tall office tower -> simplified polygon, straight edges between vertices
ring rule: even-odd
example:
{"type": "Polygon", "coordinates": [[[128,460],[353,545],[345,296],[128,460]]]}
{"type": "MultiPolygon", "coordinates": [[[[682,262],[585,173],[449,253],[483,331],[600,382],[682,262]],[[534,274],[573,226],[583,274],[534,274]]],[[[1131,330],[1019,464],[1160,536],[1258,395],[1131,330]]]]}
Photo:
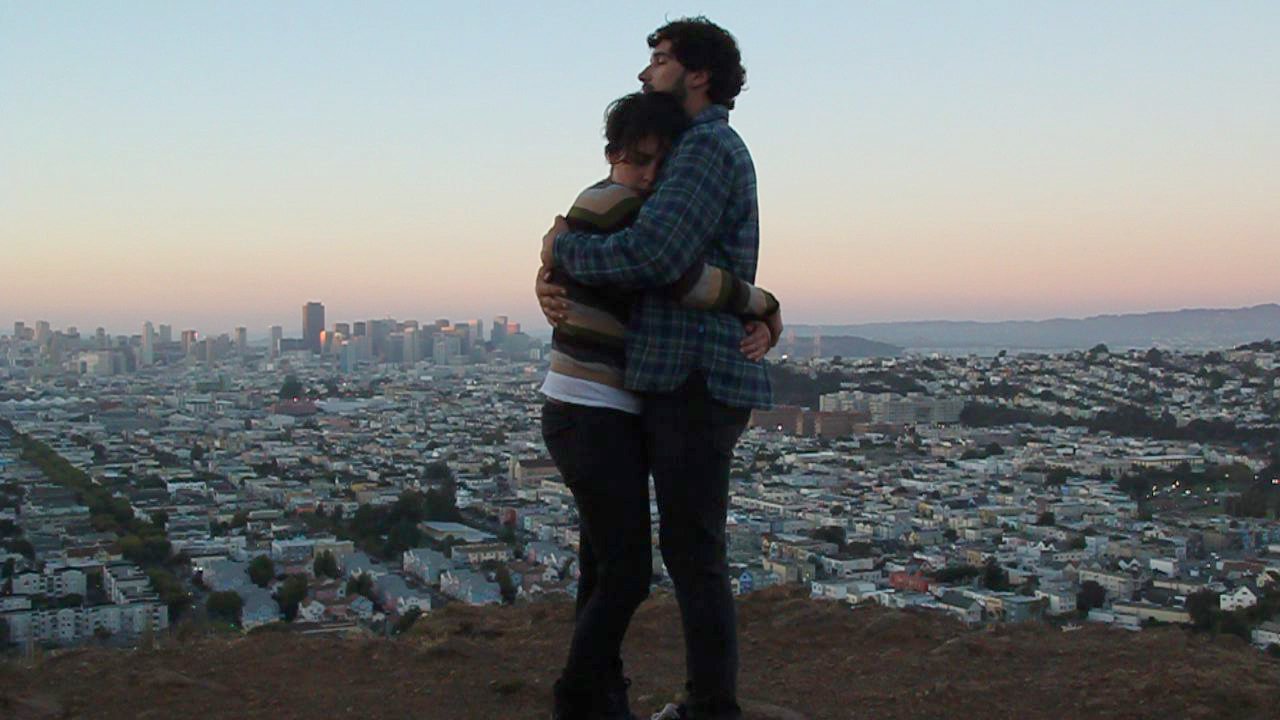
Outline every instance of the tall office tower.
{"type": "Polygon", "coordinates": [[[490,336],[490,340],[497,348],[501,346],[506,337],[508,320],[508,316],[495,316],[492,321],[492,330],[490,336]]]}
{"type": "Polygon", "coordinates": [[[283,328],[277,325],[270,328],[270,357],[273,359],[280,356],[283,339],[283,328]]]}
{"type": "Polygon", "coordinates": [[[318,355],[321,351],[320,334],[325,325],[324,305],[318,302],[308,302],[303,308],[303,341],[305,348],[318,355]]]}
{"type": "Polygon", "coordinates": [[[388,359],[388,339],[390,332],[390,326],[394,324],[394,320],[370,320],[368,323],[368,332],[372,340],[372,350],[374,358],[384,360],[388,359]]]}
{"type": "Polygon", "coordinates": [[[96,348],[101,350],[103,349],[107,349],[108,344],[106,332],[103,327],[100,326],[95,329],[94,342],[96,348]]]}
{"type": "Polygon", "coordinates": [[[449,334],[436,334],[433,346],[433,359],[434,363],[440,365],[451,364],[460,354],[460,340],[458,336],[449,334]]]}
{"type": "Polygon", "coordinates": [[[213,337],[206,337],[200,345],[199,355],[198,359],[208,363],[212,363],[217,359],[218,355],[216,349],[215,341],[213,337]]]}
{"type": "Polygon", "coordinates": [[[362,321],[357,321],[352,324],[352,337],[365,337],[368,333],[367,323],[362,321]]]}
{"type": "Polygon", "coordinates": [[[172,331],[172,326],[167,324],[161,324],[159,327],[159,341],[163,346],[173,342],[172,331]]]}
{"type": "Polygon", "coordinates": [[[181,341],[183,354],[189,356],[193,354],[196,350],[196,346],[198,342],[198,336],[196,331],[192,330],[186,330],[182,332],[181,341]]]}
{"type": "Polygon", "coordinates": [[[405,364],[412,365],[416,363],[420,360],[419,347],[419,332],[417,327],[409,327],[402,332],[403,338],[403,359],[405,364]]]}
{"type": "Polygon", "coordinates": [[[52,333],[50,323],[42,320],[37,322],[36,326],[35,339],[36,343],[43,346],[51,340],[52,333]]]}
{"type": "Polygon", "coordinates": [[[451,322],[445,318],[440,318],[435,321],[435,327],[439,330],[446,330],[451,326],[451,322]]]}
{"type": "Polygon", "coordinates": [[[21,340],[25,339],[26,332],[25,323],[21,321],[14,321],[13,338],[15,340],[21,340]]]}
{"type": "Polygon", "coordinates": [[[351,327],[349,323],[336,323],[334,326],[334,333],[340,335],[344,338],[351,338],[351,327]]]}
{"type": "Polygon", "coordinates": [[[244,356],[247,352],[247,327],[237,327],[235,330],[235,347],[237,355],[244,356]]]}
{"type": "Polygon", "coordinates": [[[463,355],[469,355],[472,343],[471,338],[471,325],[464,323],[454,325],[451,332],[459,338],[460,342],[460,353],[463,355]]]}
{"type": "Polygon", "coordinates": [[[154,330],[151,321],[144,322],[141,339],[140,365],[145,367],[154,364],[154,330]]]}
{"type": "Polygon", "coordinates": [[[472,326],[472,337],[476,343],[482,343],[484,339],[484,325],[482,319],[475,319],[467,323],[472,326]]]}

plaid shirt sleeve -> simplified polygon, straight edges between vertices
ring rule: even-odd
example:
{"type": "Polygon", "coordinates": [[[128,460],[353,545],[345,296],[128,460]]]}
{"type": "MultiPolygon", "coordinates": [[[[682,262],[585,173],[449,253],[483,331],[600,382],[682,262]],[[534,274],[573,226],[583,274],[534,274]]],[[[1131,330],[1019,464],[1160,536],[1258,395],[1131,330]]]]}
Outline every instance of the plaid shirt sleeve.
{"type": "Polygon", "coordinates": [[[659,287],[674,283],[701,258],[727,204],[731,189],[732,156],[712,132],[700,132],[700,125],[685,133],[666,162],[663,178],[656,191],[644,204],[634,223],[628,228],[603,237],[579,232],[568,232],[557,237],[553,249],[556,263],[577,280],[588,285],[606,285],[635,290],[659,287]]]}

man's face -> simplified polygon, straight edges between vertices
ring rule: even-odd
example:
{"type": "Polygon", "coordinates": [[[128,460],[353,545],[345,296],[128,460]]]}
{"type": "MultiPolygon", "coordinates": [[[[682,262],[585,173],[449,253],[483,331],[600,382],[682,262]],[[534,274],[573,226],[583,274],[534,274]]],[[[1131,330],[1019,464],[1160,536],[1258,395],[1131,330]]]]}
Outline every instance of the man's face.
{"type": "Polygon", "coordinates": [[[652,49],[649,65],[638,76],[644,92],[664,92],[672,94],[683,102],[687,94],[685,82],[686,69],[679,62],[673,53],[671,41],[665,39],[652,49]]]}
{"type": "Polygon", "coordinates": [[[651,190],[663,157],[667,148],[655,137],[641,139],[634,147],[609,157],[611,165],[610,180],[643,195],[647,194],[651,190]]]}

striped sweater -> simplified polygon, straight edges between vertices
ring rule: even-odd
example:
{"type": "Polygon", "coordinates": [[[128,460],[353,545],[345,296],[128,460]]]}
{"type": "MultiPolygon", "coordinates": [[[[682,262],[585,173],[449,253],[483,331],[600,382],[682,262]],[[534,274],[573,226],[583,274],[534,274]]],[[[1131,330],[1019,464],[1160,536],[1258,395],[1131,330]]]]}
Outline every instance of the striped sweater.
{"type": "MultiPolygon", "coordinates": [[[[573,280],[568,274],[557,268],[552,270],[552,282],[566,287],[569,304],[565,319],[553,332],[550,368],[553,372],[622,389],[625,365],[625,336],[630,307],[637,294],[607,288],[586,286],[573,280]]],[[[712,265],[701,263],[689,268],[676,283],[657,291],[692,309],[736,314],[746,319],[761,319],[778,310],[780,304],[772,294],[712,265]]],[[[565,217],[574,231],[606,234],[631,225],[643,203],[643,198],[630,189],[606,179],[589,187],[581,193],[565,217]]]]}

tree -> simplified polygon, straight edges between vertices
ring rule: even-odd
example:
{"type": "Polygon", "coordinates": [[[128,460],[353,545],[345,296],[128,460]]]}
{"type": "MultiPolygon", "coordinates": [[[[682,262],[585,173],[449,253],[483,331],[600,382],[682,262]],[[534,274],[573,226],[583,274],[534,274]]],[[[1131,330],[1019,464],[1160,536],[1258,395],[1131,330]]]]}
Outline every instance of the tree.
{"type": "Polygon", "coordinates": [[[1220,603],[1218,594],[1210,590],[1202,590],[1187,596],[1186,606],[1192,621],[1193,627],[1197,630],[1204,631],[1210,629],[1213,625],[1220,603]]]}
{"type": "Polygon", "coordinates": [[[839,550],[844,547],[847,537],[845,528],[837,526],[824,526],[811,531],[810,534],[814,539],[834,544],[839,550]]]}
{"type": "Polygon", "coordinates": [[[946,567],[939,570],[934,573],[934,579],[943,584],[949,584],[961,582],[967,582],[983,572],[978,568],[966,565],[955,565],[946,567]]]}
{"type": "Polygon", "coordinates": [[[1052,526],[1056,524],[1056,518],[1053,512],[1046,511],[1039,514],[1036,525],[1041,526],[1052,526]]]}
{"type": "Polygon", "coordinates": [[[158,510],[151,513],[150,516],[151,522],[158,527],[162,529],[166,527],[169,516],[167,512],[163,510],[158,510]]]}
{"type": "Polygon", "coordinates": [[[517,593],[510,571],[505,564],[498,564],[494,570],[495,576],[495,580],[499,587],[503,602],[508,605],[514,603],[517,593]]]}
{"type": "Polygon", "coordinates": [[[243,600],[237,592],[215,592],[209,595],[207,602],[207,609],[210,615],[224,619],[229,622],[237,624],[241,622],[241,613],[243,606],[243,600]]]}
{"type": "Polygon", "coordinates": [[[335,557],[331,551],[327,550],[317,556],[313,564],[313,572],[318,577],[323,576],[333,578],[338,578],[340,574],[335,557]]]}
{"type": "Polygon", "coordinates": [[[10,642],[11,634],[8,620],[4,618],[0,618],[0,648],[7,646],[10,642]]]}
{"type": "Polygon", "coordinates": [[[268,555],[259,555],[250,562],[248,569],[248,573],[252,582],[261,587],[265,588],[275,576],[275,571],[274,564],[268,555]]]}
{"type": "Polygon", "coordinates": [[[372,600],[373,582],[371,577],[367,573],[362,573],[349,579],[346,585],[346,591],[348,595],[360,595],[372,600]]]}
{"type": "Polygon", "coordinates": [[[278,397],[285,399],[299,398],[305,393],[302,384],[296,376],[292,375],[287,375],[278,393],[278,397]]]}
{"type": "Polygon", "coordinates": [[[1095,581],[1086,581],[1081,585],[1081,589],[1077,595],[1077,608],[1086,613],[1091,609],[1104,607],[1106,597],[1106,591],[1100,584],[1095,581]]]}
{"type": "Polygon", "coordinates": [[[989,559],[983,570],[982,583],[985,588],[995,591],[1007,591],[1010,587],[1008,573],[995,559],[989,559]]]}
{"type": "Polygon", "coordinates": [[[393,631],[394,634],[401,634],[408,631],[422,614],[421,609],[415,606],[406,611],[398,620],[395,625],[393,631]]]}
{"type": "Polygon", "coordinates": [[[190,604],[191,597],[177,577],[168,571],[161,568],[152,568],[146,571],[161,601],[166,604],[169,610],[171,621],[178,619],[190,604]]]}
{"type": "Polygon", "coordinates": [[[276,597],[281,606],[286,621],[292,622],[296,617],[300,603],[306,597],[308,586],[306,575],[301,574],[295,574],[287,576],[276,597]]]}

